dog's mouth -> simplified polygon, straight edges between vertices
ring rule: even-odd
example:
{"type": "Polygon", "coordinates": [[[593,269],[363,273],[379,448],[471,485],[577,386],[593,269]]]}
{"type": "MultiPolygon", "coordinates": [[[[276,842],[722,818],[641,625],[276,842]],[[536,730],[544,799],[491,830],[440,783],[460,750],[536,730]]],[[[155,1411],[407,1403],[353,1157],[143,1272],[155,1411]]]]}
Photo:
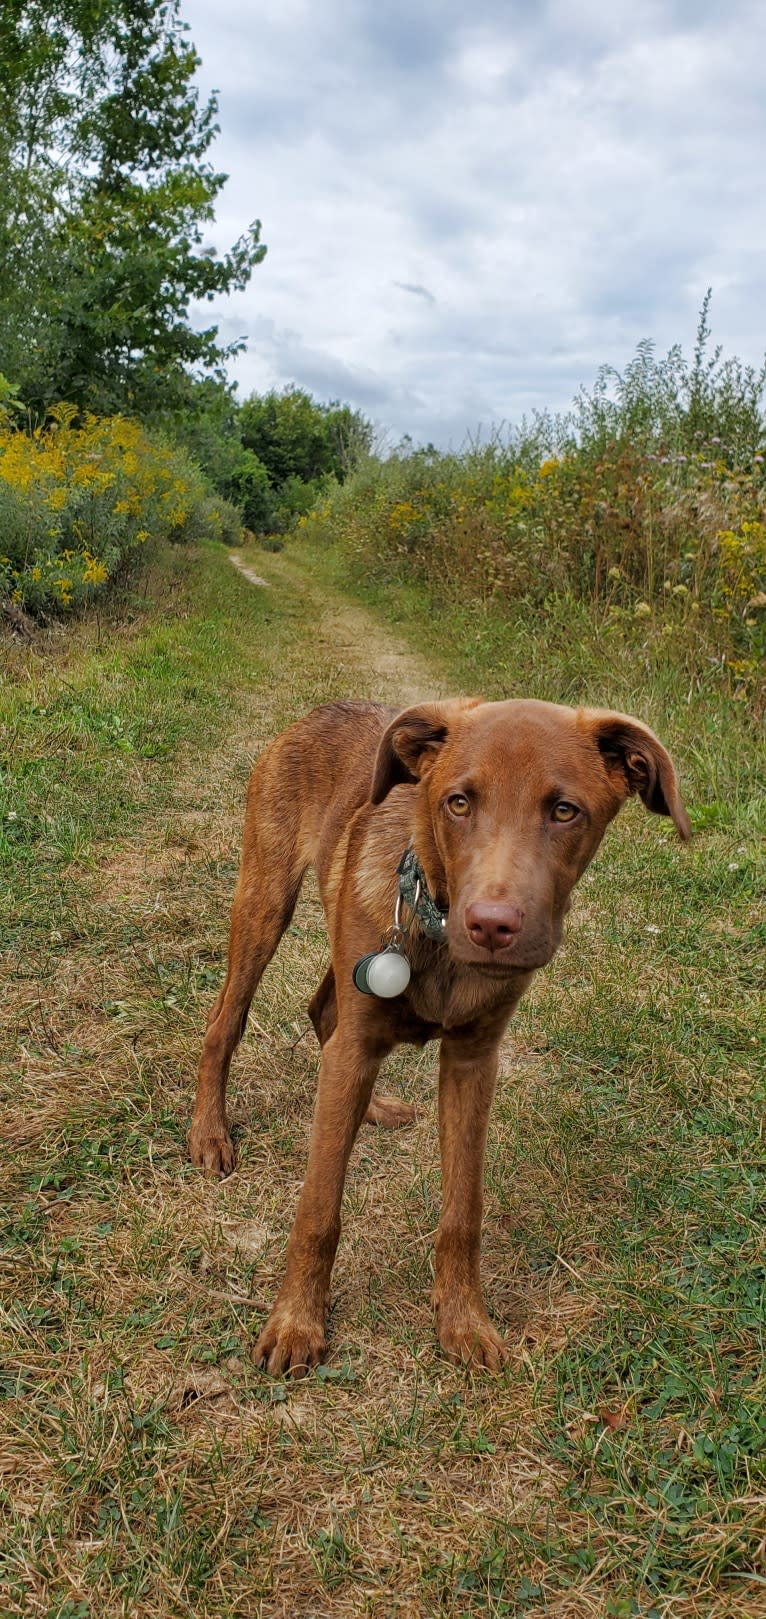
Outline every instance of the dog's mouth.
{"type": "Polygon", "coordinates": [[[453,961],[463,966],[471,967],[487,977],[500,978],[508,977],[515,973],[531,971],[546,966],[555,954],[555,947],[515,953],[512,949],[496,953],[461,951],[451,947],[450,952],[453,961]]]}
{"type": "Polygon", "coordinates": [[[473,968],[486,977],[499,978],[507,977],[515,973],[536,970],[549,964],[556,952],[560,941],[558,937],[540,938],[535,939],[519,937],[507,948],[493,952],[476,946],[465,936],[449,942],[450,956],[455,963],[473,968]]]}

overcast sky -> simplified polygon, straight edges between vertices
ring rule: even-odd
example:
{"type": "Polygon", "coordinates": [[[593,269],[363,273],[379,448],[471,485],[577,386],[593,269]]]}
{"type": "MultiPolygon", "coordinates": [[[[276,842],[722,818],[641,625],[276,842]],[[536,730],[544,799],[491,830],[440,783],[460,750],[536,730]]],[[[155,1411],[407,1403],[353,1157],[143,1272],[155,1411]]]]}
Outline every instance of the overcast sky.
{"type": "Polygon", "coordinates": [[[517,420],[534,407],[565,408],[581,382],[590,385],[602,361],[623,367],[640,339],[651,336],[662,353],[677,340],[690,352],[704,289],[713,285],[713,337],[744,358],[759,363],[766,343],[766,207],[766,4],[761,0],[398,0],[184,0],[182,10],[202,60],[201,85],[219,90],[221,134],[211,155],[231,177],[219,201],[213,241],[223,251],[258,216],[269,253],[247,289],[214,309],[223,338],[247,337],[248,352],[233,368],[241,394],[295,382],[323,399],[348,400],[397,437],[459,446],[466,433],[517,420]]]}

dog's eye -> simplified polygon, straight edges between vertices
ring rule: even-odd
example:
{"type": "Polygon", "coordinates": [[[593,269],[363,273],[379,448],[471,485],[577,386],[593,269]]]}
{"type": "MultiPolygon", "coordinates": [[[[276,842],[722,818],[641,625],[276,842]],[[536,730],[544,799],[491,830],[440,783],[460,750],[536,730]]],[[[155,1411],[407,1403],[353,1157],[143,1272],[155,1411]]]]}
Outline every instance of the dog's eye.
{"type": "Polygon", "coordinates": [[[580,812],[577,806],[567,801],[559,801],[554,806],[552,812],[552,819],[557,822],[562,823],[570,822],[575,819],[580,812]]]}
{"type": "Polygon", "coordinates": [[[470,802],[466,796],[461,794],[453,794],[448,798],[447,803],[448,808],[451,814],[459,818],[468,816],[471,812],[470,802]]]}

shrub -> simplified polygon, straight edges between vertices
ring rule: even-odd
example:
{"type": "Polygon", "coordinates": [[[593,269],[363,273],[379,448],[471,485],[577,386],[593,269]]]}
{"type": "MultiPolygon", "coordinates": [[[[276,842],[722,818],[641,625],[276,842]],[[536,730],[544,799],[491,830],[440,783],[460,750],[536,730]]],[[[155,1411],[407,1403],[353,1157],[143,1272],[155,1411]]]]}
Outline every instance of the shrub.
{"type": "Polygon", "coordinates": [[[32,612],[67,609],[84,602],[126,574],[152,540],[193,541],[212,536],[235,544],[242,536],[237,512],[225,502],[211,499],[201,474],[186,454],[150,436],[137,422],[122,417],[102,418],[88,417],[77,427],[74,407],[56,406],[46,428],[24,433],[0,418],[0,593],[32,612]]]}
{"type": "Polygon", "coordinates": [[[543,610],[554,597],[568,596],[588,602],[597,620],[611,627],[650,619],[666,633],[677,630],[699,643],[700,661],[713,652],[722,658],[737,692],[750,697],[760,685],[766,640],[766,432],[755,408],[761,397],[750,373],[736,409],[736,366],[721,367],[719,399],[707,372],[705,390],[699,380],[689,395],[699,421],[703,395],[707,426],[720,426],[715,413],[738,426],[730,438],[689,429],[677,398],[675,448],[661,436],[673,417],[666,377],[651,408],[651,371],[643,360],[623,399],[606,408],[599,393],[592,415],[580,409],[580,438],[572,432],[572,417],[557,425],[540,421],[504,442],[470,447],[460,455],[405,448],[384,462],[370,460],[342,486],[327,487],[322,498],[297,524],[297,533],[339,546],[359,581],[377,583],[417,582],[426,586],[435,605],[472,601],[488,606],[523,599],[531,608],[543,610]]]}

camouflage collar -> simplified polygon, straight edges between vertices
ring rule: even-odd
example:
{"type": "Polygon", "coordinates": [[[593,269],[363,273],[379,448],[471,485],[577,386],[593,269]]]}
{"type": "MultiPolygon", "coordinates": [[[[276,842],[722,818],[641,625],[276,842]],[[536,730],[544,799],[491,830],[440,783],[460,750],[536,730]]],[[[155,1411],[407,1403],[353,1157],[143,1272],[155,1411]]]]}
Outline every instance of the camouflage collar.
{"type": "Polygon", "coordinates": [[[399,877],[399,895],[418,921],[423,932],[431,939],[444,941],[448,913],[440,908],[431,894],[424,873],[413,849],[410,845],[405,851],[397,869],[399,877]]]}

